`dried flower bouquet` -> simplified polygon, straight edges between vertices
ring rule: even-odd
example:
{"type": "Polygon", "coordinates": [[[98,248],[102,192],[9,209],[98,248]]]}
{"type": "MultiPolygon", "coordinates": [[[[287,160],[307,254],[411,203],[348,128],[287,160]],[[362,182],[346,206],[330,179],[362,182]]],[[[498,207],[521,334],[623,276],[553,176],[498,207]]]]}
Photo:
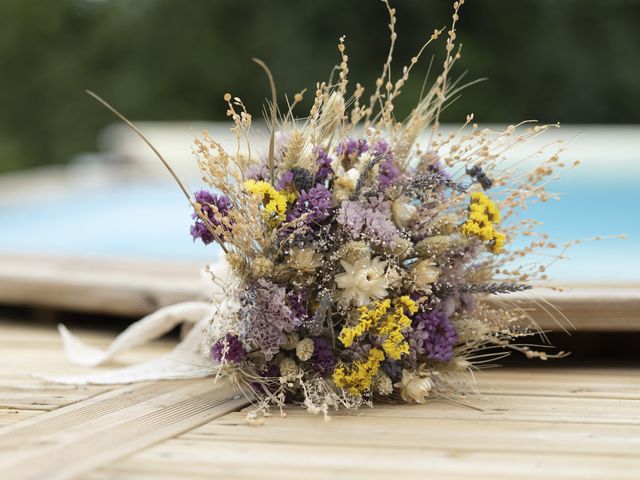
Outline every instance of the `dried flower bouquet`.
{"type": "Polygon", "coordinates": [[[208,188],[192,195],[181,185],[194,208],[191,236],[205,244],[219,244],[231,269],[223,301],[216,304],[203,332],[206,354],[216,363],[216,374],[234,380],[263,411],[295,400],[316,413],[336,408],[354,409],[377,400],[424,403],[429,397],[455,398],[469,390],[474,370],[491,363],[514,350],[545,359],[552,356],[521,343],[520,337],[541,334],[523,309],[502,295],[529,289],[533,281],[547,279],[537,252],[558,247],[535,230],[538,222],[517,215],[531,202],[548,200],[544,184],[565,167],[557,157],[561,147],[526,174],[504,159],[507,151],[555,126],[519,124],[498,132],[479,128],[470,114],[459,130],[445,135],[440,132],[439,115],[463,88],[450,71],[461,55],[455,33],[463,0],[454,3],[451,28],[436,30],[395,78],[390,67],[397,36],[395,10],[384,0],[390,19],[390,50],[368,100],[362,84],[349,89],[349,61],[343,37],[338,44],[340,60],[331,79],[317,84],[308,117],[294,116],[304,94],[296,94],[286,111],[278,111],[274,82],[265,65],[272,92],[268,118],[271,129],[268,149],[262,153],[252,146],[252,117],[239,97],[224,95],[238,147],[230,153],[206,134],[195,142],[194,152],[208,188]],[[394,116],[394,103],[426,48],[444,37],[445,58],[441,73],[419,99],[408,117],[401,121],[394,116]],[[513,242],[520,235],[532,240],[520,249],[513,242]]]}

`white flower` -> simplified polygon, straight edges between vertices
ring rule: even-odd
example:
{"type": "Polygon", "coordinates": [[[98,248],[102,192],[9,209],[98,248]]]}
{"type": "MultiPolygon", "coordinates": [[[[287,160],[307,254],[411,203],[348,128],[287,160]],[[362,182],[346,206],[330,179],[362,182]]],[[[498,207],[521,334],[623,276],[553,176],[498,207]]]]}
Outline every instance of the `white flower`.
{"type": "Polygon", "coordinates": [[[315,348],[313,340],[310,338],[306,338],[297,343],[296,349],[296,356],[302,361],[306,361],[310,360],[314,352],[314,348],[315,348]]]}
{"type": "Polygon", "coordinates": [[[429,259],[424,259],[415,263],[412,270],[413,281],[417,289],[426,291],[430,290],[430,285],[434,283],[438,280],[441,271],[436,267],[436,263],[429,259]]]}
{"type": "Polygon", "coordinates": [[[409,199],[405,196],[401,196],[394,201],[392,205],[392,211],[393,219],[398,227],[405,227],[413,220],[415,216],[417,211],[417,207],[415,205],[411,204],[409,199]]]}
{"type": "Polygon", "coordinates": [[[344,201],[348,200],[355,188],[360,177],[360,173],[356,168],[352,168],[336,179],[333,186],[333,199],[336,204],[340,204],[344,201]]]}
{"type": "Polygon", "coordinates": [[[428,377],[422,377],[414,372],[410,372],[403,369],[402,374],[402,380],[394,385],[394,387],[401,389],[401,396],[404,401],[409,403],[414,402],[424,404],[426,399],[429,395],[433,387],[433,383],[428,377]]]}
{"type": "Polygon", "coordinates": [[[290,256],[287,260],[288,265],[293,269],[303,273],[312,273],[320,264],[323,256],[310,248],[305,249],[295,249],[292,251],[290,256]]]}
{"type": "Polygon", "coordinates": [[[387,297],[388,280],[385,275],[385,271],[386,263],[378,258],[370,259],[365,257],[352,264],[342,259],[340,262],[345,272],[335,276],[337,287],[342,290],[342,297],[347,302],[353,301],[358,305],[367,305],[372,298],[380,299],[387,297]]]}
{"type": "Polygon", "coordinates": [[[393,391],[393,385],[391,380],[385,373],[380,373],[376,381],[376,389],[379,394],[383,396],[389,396],[393,391]]]}

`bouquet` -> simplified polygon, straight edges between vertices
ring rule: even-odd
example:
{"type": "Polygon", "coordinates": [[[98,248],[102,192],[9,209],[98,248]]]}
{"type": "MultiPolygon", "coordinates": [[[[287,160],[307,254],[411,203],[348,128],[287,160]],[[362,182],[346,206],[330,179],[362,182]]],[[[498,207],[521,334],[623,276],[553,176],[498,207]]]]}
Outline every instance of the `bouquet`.
{"type": "Polygon", "coordinates": [[[311,109],[302,117],[295,116],[304,92],[296,94],[285,110],[278,110],[275,85],[267,66],[256,60],[266,72],[273,92],[267,120],[270,124],[269,146],[261,151],[253,145],[252,116],[238,96],[224,95],[238,147],[230,153],[206,133],[195,141],[194,153],[208,188],[191,194],[176,177],[194,209],[191,236],[207,245],[216,243],[223,252],[231,273],[225,279],[223,298],[204,313],[206,320],[193,334],[216,369],[206,372],[229,378],[248,394],[262,411],[294,401],[317,413],[336,408],[354,409],[376,401],[425,403],[430,397],[454,398],[466,392],[476,370],[515,350],[543,360],[551,356],[518,341],[521,337],[540,334],[525,310],[503,295],[528,290],[536,280],[546,280],[545,265],[536,262],[537,251],[557,247],[536,229],[537,223],[520,215],[528,203],[549,199],[544,187],[548,179],[564,168],[556,151],[526,175],[505,161],[505,152],[556,125],[516,125],[499,132],[478,128],[471,113],[459,129],[443,135],[439,122],[441,112],[461,91],[460,79],[452,79],[452,67],[461,56],[455,30],[464,0],[454,2],[451,28],[435,31],[395,77],[392,73],[392,57],[397,35],[395,10],[384,0],[390,19],[390,50],[370,94],[359,83],[351,84],[344,36],[338,43],[339,62],[329,80],[316,84],[311,109]],[[444,37],[445,58],[440,73],[403,121],[394,116],[394,104],[426,48],[444,37]],[[520,236],[531,240],[518,248],[513,243],[520,236]]]}

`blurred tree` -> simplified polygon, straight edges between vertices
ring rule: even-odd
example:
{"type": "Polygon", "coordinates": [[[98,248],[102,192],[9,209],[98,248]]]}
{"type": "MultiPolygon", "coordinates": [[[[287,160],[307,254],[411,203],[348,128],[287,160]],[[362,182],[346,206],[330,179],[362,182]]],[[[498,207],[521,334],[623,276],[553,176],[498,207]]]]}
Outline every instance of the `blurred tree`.
{"type": "MultiPolygon", "coordinates": [[[[96,132],[114,118],[82,93],[87,87],[100,93],[133,119],[164,120],[224,119],[223,93],[227,91],[242,97],[257,117],[267,90],[265,79],[249,58],[260,57],[272,67],[280,92],[292,94],[327,77],[330,68],[337,60],[336,39],[346,33],[352,78],[368,86],[375,77],[386,54],[388,39],[386,13],[381,3],[368,0],[341,1],[229,0],[56,0],[1,0],[0,5],[0,171],[66,161],[74,154],[95,148],[96,132]]],[[[480,122],[511,122],[523,119],[584,123],[640,123],[640,90],[635,84],[640,75],[640,0],[482,0],[465,4],[458,38],[465,44],[458,72],[469,71],[468,80],[486,76],[490,80],[464,91],[464,97],[445,112],[445,121],[459,121],[472,110],[480,122]]],[[[435,26],[447,26],[450,9],[449,0],[397,0],[399,41],[395,57],[397,70],[416,50],[435,26]]],[[[420,91],[429,62],[428,56],[405,89],[396,113],[404,115],[420,91]]],[[[435,47],[437,66],[442,44],[435,47]]]]}

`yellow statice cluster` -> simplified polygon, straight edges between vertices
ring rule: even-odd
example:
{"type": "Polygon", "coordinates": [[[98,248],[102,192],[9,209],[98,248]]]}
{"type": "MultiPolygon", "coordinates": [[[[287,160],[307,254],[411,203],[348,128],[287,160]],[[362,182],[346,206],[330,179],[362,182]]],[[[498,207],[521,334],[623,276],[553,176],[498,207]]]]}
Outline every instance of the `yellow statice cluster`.
{"type": "Polygon", "coordinates": [[[375,348],[371,350],[365,362],[355,362],[349,367],[341,365],[335,370],[333,378],[337,386],[348,389],[351,394],[360,394],[370,386],[373,378],[378,372],[379,363],[386,358],[397,360],[403,355],[409,352],[409,344],[401,331],[411,326],[411,320],[407,314],[412,315],[418,310],[417,304],[406,295],[393,300],[387,299],[377,301],[372,308],[364,306],[358,309],[359,317],[358,322],[353,326],[343,328],[338,337],[345,347],[350,347],[356,339],[367,333],[374,335],[382,339],[382,350],[375,348]]]}
{"type": "Polygon", "coordinates": [[[384,354],[380,349],[372,348],[364,361],[355,361],[349,368],[343,364],[336,367],[333,374],[333,381],[337,387],[346,389],[351,395],[359,395],[366,390],[370,388],[374,378],[378,373],[381,363],[384,359],[384,354]]]}
{"type": "Polygon", "coordinates": [[[498,253],[502,250],[507,236],[495,229],[495,225],[499,223],[501,218],[500,212],[493,201],[482,192],[472,192],[471,196],[467,221],[462,226],[461,230],[464,235],[469,236],[475,236],[485,241],[490,242],[490,248],[493,253],[498,253]]]}
{"type": "Polygon", "coordinates": [[[270,183],[264,181],[246,180],[243,184],[246,191],[251,194],[260,199],[264,207],[263,214],[263,219],[273,226],[278,224],[286,219],[286,212],[288,196],[275,189],[270,183]]]}

